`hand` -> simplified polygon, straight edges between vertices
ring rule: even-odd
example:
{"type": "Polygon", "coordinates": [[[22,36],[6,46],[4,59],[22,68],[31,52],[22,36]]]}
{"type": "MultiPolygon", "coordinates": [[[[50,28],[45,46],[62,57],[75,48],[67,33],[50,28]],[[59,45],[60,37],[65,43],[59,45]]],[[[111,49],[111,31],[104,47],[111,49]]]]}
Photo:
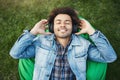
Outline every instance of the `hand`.
{"type": "Polygon", "coordinates": [[[81,29],[80,32],[76,33],[77,35],[85,33],[89,33],[87,34],[92,35],[95,31],[95,30],[87,20],[83,19],[82,20],[81,18],[80,23],[81,21],[80,26],[81,24],[80,29],[81,29]]]}
{"type": "Polygon", "coordinates": [[[35,24],[35,26],[31,29],[30,33],[34,34],[32,35],[43,34],[52,34],[49,32],[45,32],[46,28],[45,25],[48,23],[46,19],[42,19],[42,20],[35,24]]]}

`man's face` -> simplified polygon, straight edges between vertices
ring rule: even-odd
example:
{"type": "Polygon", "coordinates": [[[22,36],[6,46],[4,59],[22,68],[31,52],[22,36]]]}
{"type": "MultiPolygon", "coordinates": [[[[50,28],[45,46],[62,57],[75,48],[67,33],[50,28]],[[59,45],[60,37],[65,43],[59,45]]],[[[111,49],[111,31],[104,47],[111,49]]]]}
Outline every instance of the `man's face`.
{"type": "Polygon", "coordinates": [[[72,21],[70,16],[66,14],[59,14],[55,17],[54,22],[54,35],[55,33],[56,37],[61,38],[69,38],[72,32],[72,21]]]}

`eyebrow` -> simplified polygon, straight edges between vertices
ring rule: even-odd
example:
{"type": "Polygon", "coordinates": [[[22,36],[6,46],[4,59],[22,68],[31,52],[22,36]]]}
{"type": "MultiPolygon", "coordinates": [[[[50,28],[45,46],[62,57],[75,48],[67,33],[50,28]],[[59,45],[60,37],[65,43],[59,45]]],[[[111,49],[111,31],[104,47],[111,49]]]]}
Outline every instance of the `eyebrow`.
{"type": "MultiPolygon", "coordinates": [[[[54,20],[57,21],[62,21],[60,19],[56,19],[58,20],[54,20]]],[[[71,20],[66,20],[64,21],[68,21],[73,22],[71,20]]]]}

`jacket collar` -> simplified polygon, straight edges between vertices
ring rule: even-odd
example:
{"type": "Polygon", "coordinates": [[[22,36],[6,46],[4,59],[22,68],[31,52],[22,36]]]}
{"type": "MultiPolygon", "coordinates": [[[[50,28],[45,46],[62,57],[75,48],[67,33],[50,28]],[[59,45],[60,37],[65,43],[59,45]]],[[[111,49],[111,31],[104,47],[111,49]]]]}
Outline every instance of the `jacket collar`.
{"type": "MultiPolygon", "coordinates": [[[[70,45],[75,46],[80,46],[82,43],[80,37],[80,36],[74,34],[73,33],[71,37],[73,38],[71,38],[72,40],[70,45]]],[[[51,34],[45,38],[49,39],[47,40],[54,41],[55,39],[55,34],[51,34]]]]}
{"type": "Polygon", "coordinates": [[[46,36],[47,40],[52,41],[55,39],[55,35],[53,34],[49,34],[51,35],[46,36]]]}
{"type": "Polygon", "coordinates": [[[82,44],[80,40],[81,40],[80,37],[80,36],[73,34],[72,35],[72,40],[71,45],[74,46],[80,46],[82,44]]]}

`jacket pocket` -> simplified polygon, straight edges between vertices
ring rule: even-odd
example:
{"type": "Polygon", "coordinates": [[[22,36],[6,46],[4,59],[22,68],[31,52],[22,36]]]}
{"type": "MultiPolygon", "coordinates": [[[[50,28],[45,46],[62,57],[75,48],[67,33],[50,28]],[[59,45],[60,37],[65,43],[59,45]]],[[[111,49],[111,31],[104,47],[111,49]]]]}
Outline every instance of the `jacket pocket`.
{"type": "Polygon", "coordinates": [[[49,59],[48,58],[49,50],[45,49],[46,48],[37,47],[36,51],[35,60],[35,64],[40,67],[43,68],[41,67],[46,67],[47,66],[47,62],[49,59]]]}
{"type": "Polygon", "coordinates": [[[81,57],[77,58],[79,57],[75,58],[75,60],[78,71],[79,72],[81,73],[82,71],[82,73],[85,72],[86,72],[86,59],[83,57],[81,57]]]}
{"type": "Polygon", "coordinates": [[[78,58],[80,60],[84,60],[85,58],[85,61],[87,57],[87,53],[84,49],[80,49],[76,50],[75,48],[75,58],[78,58]]]}
{"type": "Polygon", "coordinates": [[[86,66],[87,54],[86,55],[85,50],[82,50],[76,53],[75,54],[75,60],[78,71],[78,72],[82,73],[81,72],[83,73],[86,72],[86,66]]]}

